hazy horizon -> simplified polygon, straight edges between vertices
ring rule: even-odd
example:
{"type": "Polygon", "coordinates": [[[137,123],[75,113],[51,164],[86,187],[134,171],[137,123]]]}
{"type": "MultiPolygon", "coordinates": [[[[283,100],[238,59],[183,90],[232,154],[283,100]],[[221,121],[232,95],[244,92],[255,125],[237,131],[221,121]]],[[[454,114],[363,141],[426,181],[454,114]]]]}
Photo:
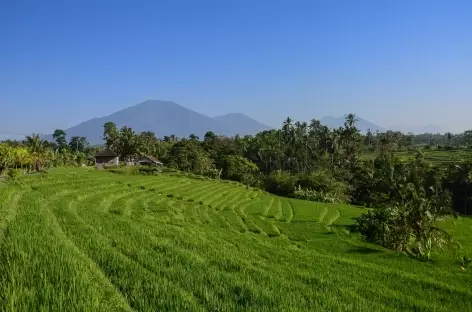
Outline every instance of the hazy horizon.
{"type": "Polygon", "coordinates": [[[210,117],[232,113],[242,113],[268,126],[277,127],[288,116],[295,120],[306,120],[328,116],[338,117],[350,112],[386,128],[398,125],[411,128],[432,125],[439,126],[444,131],[461,132],[472,127],[468,117],[472,114],[472,3],[468,1],[413,1],[381,2],[370,0],[360,2],[338,1],[323,2],[305,1],[250,1],[224,2],[214,1],[145,1],[138,4],[103,1],[82,1],[78,3],[21,1],[7,2],[0,5],[0,38],[5,48],[0,50],[0,105],[2,109],[0,135],[10,134],[50,133],[57,128],[67,128],[96,117],[105,116],[148,99],[169,100],[210,117]]]}

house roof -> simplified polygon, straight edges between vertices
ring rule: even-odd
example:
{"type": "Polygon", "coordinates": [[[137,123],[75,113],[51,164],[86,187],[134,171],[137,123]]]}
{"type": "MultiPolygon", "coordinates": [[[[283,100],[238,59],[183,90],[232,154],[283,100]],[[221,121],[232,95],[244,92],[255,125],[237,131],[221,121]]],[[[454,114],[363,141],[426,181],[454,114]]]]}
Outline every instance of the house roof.
{"type": "Polygon", "coordinates": [[[95,157],[117,157],[118,155],[109,149],[108,148],[96,154],[95,157]]]}
{"type": "Polygon", "coordinates": [[[152,156],[146,156],[148,155],[141,157],[138,161],[138,162],[146,158],[150,160],[155,163],[162,164],[162,162],[161,162],[156,158],[152,156]]]}

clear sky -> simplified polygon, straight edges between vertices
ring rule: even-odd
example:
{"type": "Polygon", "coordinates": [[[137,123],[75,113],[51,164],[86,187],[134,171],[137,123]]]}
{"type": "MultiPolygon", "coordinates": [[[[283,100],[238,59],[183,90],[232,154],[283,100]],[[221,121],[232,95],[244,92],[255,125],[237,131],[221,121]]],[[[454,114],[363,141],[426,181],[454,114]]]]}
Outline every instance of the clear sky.
{"type": "Polygon", "coordinates": [[[66,128],[94,117],[100,117],[148,99],[171,100],[194,110],[212,116],[239,111],[269,125],[276,126],[288,115],[297,120],[307,120],[327,115],[338,116],[351,112],[383,126],[400,124],[415,125],[435,124],[456,132],[472,127],[472,1],[468,0],[371,0],[306,0],[216,0],[122,1],[118,0],[38,1],[0,1],[0,132],[23,133],[39,132],[46,133],[56,128],[66,128]]]}

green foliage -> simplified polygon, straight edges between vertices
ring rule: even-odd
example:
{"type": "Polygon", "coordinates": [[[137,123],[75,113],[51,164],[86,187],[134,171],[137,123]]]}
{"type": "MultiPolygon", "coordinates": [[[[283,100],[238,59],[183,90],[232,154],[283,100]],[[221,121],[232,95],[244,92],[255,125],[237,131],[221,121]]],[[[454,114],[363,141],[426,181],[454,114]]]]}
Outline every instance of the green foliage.
{"type": "Polygon", "coordinates": [[[459,258],[459,263],[463,271],[465,271],[469,268],[472,267],[472,259],[464,255],[459,258]]]}
{"type": "Polygon", "coordinates": [[[65,131],[60,129],[56,129],[53,134],[53,137],[56,143],[58,150],[63,151],[63,150],[67,150],[68,146],[67,144],[66,135],[65,131]]]}
{"type": "Polygon", "coordinates": [[[346,183],[341,181],[336,180],[332,173],[326,170],[317,170],[310,173],[298,174],[296,182],[297,186],[294,192],[294,196],[298,198],[316,201],[336,203],[344,203],[349,202],[349,190],[346,183]]]}
{"type": "Polygon", "coordinates": [[[295,188],[293,195],[296,198],[305,200],[321,202],[330,203],[344,203],[348,200],[345,194],[332,192],[328,191],[308,189],[303,189],[299,186],[299,187],[295,188]]]}
{"type": "Polygon", "coordinates": [[[297,181],[296,177],[285,171],[278,170],[278,171],[273,172],[266,178],[265,183],[265,189],[270,192],[282,196],[292,196],[297,181]]]}
{"type": "Polygon", "coordinates": [[[128,166],[130,167],[134,167],[137,172],[141,174],[148,175],[153,175],[158,174],[160,173],[160,169],[154,167],[146,166],[128,166]]]}
{"type": "Polygon", "coordinates": [[[207,154],[199,144],[195,141],[186,140],[182,140],[173,146],[170,152],[168,163],[169,167],[180,170],[200,174],[207,174],[212,168],[212,161],[207,154]]]}
{"type": "Polygon", "coordinates": [[[230,180],[241,181],[248,175],[255,175],[258,171],[257,165],[245,158],[241,156],[228,155],[223,160],[223,177],[230,180]]]}
{"type": "Polygon", "coordinates": [[[7,172],[8,179],[11,181],[16,181],[22,175],[22,171],[19,169],[12,169],[14,168],[10,169],[7,172]]]}
{"type": "Polygon", "coordinates": [[[207,173],[207,176],[213,179],[220,179],[221,177],[222,170],[220,169],[214,168],[210,168],[207,173]]]}
{"type": "Polygon", "coordinates": [[[435,225],[438,219],[448,214],[449,212],[448,208],[435,206],[430,200],[422,198],[407,201],[392,207],[371,210],[361,215],[357,220],[360,233],[368,240],[394,250],[411,252],[419,258],[423,260],[430,260],[431,254],[434,247],[443,248],[451,244],[451,238],[449,234],[435,225]]]}
{"type": "Polygon", "coordinates": [[[87,137],[74,136],[70,138],[69,147],[73,152],[82,152],[86,150],[89,144],[86,138],[87,137]]]}

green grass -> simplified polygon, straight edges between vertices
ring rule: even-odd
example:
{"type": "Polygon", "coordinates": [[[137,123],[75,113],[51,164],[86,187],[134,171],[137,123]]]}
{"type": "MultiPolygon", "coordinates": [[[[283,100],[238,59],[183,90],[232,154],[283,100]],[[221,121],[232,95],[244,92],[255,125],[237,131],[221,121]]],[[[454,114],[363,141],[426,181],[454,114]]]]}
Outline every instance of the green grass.
{"type": "MultiPolygon", "coordinates": [[[[422,149],[423,152],[426,160],[427,160],[434,164],[447,164],[457,159],[464,158],[468,158],[472,156],[472,151],[468,150],[430,150],[422,149]]],[[[400,152],[396,152],[393,154],[401,160],[406,161],[414,160],[415,156],[415,151],[402,151],[400,152]]],[[[362,155],[362,158],[366,160],[374,160],[378,153],[369,152],[362,155]]]]}
{"type": "Polygon", "coordinates": [[[472,272],[462,270],[455,260],[462,255],[472,256],[472,219],[442,220],[441,226],[448,229],[463,246],[460,251],[435,252],[433,262],[423,263],[408,256],[365,243],[353,230],[353,221],[364,209],[345,205],[322,204],[278,197],[248,189],[238,184],[167,175],[153,176],[124,175],[75,169],[76,174],[70,174],[69,169],[57,169],[46,175],[24,178],[16,185],[0,187],[0,308],[5,311],[280,311],[472,311],[472,272]]]}

